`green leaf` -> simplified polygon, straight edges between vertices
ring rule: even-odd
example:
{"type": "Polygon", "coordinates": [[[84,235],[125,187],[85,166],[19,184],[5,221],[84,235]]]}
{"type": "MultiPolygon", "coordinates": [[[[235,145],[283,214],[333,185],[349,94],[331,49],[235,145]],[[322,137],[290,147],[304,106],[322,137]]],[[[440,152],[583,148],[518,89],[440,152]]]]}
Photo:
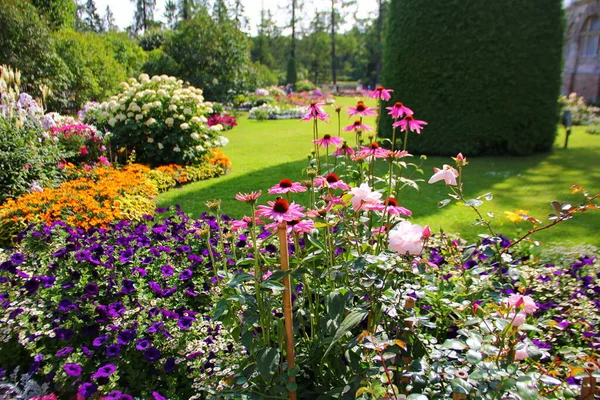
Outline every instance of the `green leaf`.
{"type": "Polygon", "coordinates": [[[257,364],[258,370],[261,375],[265,381],[270,381],[277,369],[279,363],[280,357],[279,349],[273,348],[264,348],[257,353],[257,364]]]}
{"type": "Polygon", "coordinates": [[[345,298],[340,293],[336,292],[332,292],[327,295],[326,300],[326,305],[327,313],[331,319],[338,321],[342,319],[345,309],[345,298]]]}
{"type": "Polygon", "coordinates": [[[315,246],[324,252],[326,252],[326,249],[324,244],[315,237],[312,235],[307,235],[308,240],[315,246]]]}
{"type": "Polygon", "coordinates": [[[451,199],[446,199],[439,201],[437,207],[440,208],[442,208],[449,204],[451,201],[451,199]]]}
{"type": "Polygon", "coordinates": [[[369,312],[359,309],[357,309],[350,312],[342,322],[339,327],[334,336],[330,344],[322,358],[323,359],[326,357],[336,343],[347,333],[361,323],[368,313],[369,312]]]}
{"type": "Polygon", "coordinates": [[[472,364],[476,364],[480,361],[482,360],[482,354],[478,351],[472,350],[468,350],[466,354],[466,358],[468,362],[472,364]]]}
{"type": "Polygon", "coordinates": [[[233,287],[237,286],[242,283],[246,281],[253,280],[254,276],[250,274],[246,273],[239,273],[228,282],[228,286],[233,287]]]}
{"type": "Polygon", "coordinates": [[[274,292],[279,292],[285,290],[285,287],[280,283],[275,281],[269,280],[260,283],[260,287],[263,288],[272,290],[274,292]]]}
{"type": "Polygon", "coordinates": [[[227,300],[225,299],[220,299],[217,303],[215,308],[214,319],[217,320],[227,311],[227,300]]]}
{"type": "Polygon", "coordinates": [[[465,206],[472,207],[478,207],[482,205],[484,203],[480,200],[476,199],[470,199],[465,202],[465,206]]]}
{"type": "Polygon", "coordinates": [[[447,339],[442,345],[443,347],[447,349],[458,350],[463,350],[467,348],[467,345],[461,341],[456,339],[447,339]]]}

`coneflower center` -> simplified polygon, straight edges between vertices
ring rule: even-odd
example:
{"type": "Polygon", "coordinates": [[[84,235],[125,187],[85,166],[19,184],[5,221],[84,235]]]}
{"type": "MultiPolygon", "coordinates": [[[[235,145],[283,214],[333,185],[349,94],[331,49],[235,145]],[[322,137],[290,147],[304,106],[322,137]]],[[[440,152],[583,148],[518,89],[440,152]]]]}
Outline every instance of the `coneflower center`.
{"type": "Polygon", "coordinates": [[[288,226],[294,226],[301,222],[300,221],[299,219],[295,219],[287,222],[288,226]]]}
{"type": "Polygon", "coordinates": [[[372,142],[374,143],[371,143],[369,147],[371,148],[369,149],[375,150],[379,148],[379,146],[377,142],[372,142]]]}
{"type": "Polygon", "coordinates": [[[362,112],[366,110],[366,106],[365,106],[364,102],[360,101],[357,104],[356,109],[357,111],[362,112]]]}
{"type": "Polygon", "coordinates": [[[384,89],[384,87],[383,86],[379,86],[375,89],[378,91],[383,91],[384,89]]]}
{"type": "Polygon", "coordinates": [[[287,179],[284,179],[280,181],[279,186],[282,188],[289,188],[293,186],[293,184],[291,180],[287,179]]]}
{"type": "Polygon", "coordinates": [[[282,199],[277,199],[279,200],[276,200],[273,206],[273,211],[283,214],[287,212],[289,209],[289,204],[286,200],[282,199]]]}
{"type": "Polygon", "coordinates": [[[401,102],[396,102],[394,105],[394,107],[399,108],[403,107],[403,103],[401,102]]]}
{"type": "Polygon", "coordinates": [[[331,139],[331,135],[330,134],[326,134],[322,137],[324,138],[322,139],[329,140],[331,139]]]}
{"type": "Polygon", "coordinates": [[[329,183],[334,183],[339,181],[339,177],[335,174],[331,173],[326,176],[326,181],[329,183]]]}
{"type": "Polygon", "coordinates": [[[360,120],[357,120],[354,122],[354,126],[357,127],[361,125],[361,121],[360,120]]]}
{"type": "Polygon", "coordinates": [[[388,206],[392,206],[397,207],[398,205],[398,203],[396,199],[392,198],[389,198],[385,200],[385,205],[388,206]]]}
{"type": "Polygon", "coordinates": [[[405,118],[407,120],[414,120],[414,117],[411,115],[406,115],[405,118]]]}

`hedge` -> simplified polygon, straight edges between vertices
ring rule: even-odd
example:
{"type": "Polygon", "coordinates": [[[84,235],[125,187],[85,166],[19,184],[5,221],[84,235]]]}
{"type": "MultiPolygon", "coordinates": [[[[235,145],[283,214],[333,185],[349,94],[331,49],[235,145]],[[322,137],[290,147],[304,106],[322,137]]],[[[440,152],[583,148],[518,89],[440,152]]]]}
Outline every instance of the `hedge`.
{"type": "MultiPolygon", "coordinates": [[[[421,135],[411,135],[407,145],[411,152],[444,155],[455,155],[460,151],[469,156],[500,154],[524,155],[550,150],[555,137],[559,111],[557,104],[561,80],[562,47],[564,23],[562,0],[507,0],[499,1],[477,0],[392,0],[389,9],[383,60],[382,85],[394,89],[392,101],[401,101],[416,111],[415,117],[430,123],[421,135]]],[[[387,137],[391,137],[391,118],[385,115],[380,122],[380,132],[387,137]]]]}

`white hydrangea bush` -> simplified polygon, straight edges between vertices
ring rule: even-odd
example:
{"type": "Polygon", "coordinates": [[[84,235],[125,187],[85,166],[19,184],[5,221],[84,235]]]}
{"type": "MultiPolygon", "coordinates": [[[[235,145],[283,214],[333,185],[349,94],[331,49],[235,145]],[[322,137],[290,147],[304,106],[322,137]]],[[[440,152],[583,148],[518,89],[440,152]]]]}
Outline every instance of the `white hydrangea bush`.
{"type": "Polygon", "coordinates": [[[133,78],[121,83],[121,91],[104,103],[87,103],[80,117],[89,122],[110,132],[110,142],[114,154],[130,154],[135,149],[136,161],[154,166],[170,164],[193,164],[201,161],[211,148],[223,146],[228,141],[219,134],[223,129],[222,125],[207,126],[207,118],[213,111],[212,103],[204,101],[201,89],[184,85],[182,80],[164,75],[151,77],[142,73],[138,79],[133,78]]]}

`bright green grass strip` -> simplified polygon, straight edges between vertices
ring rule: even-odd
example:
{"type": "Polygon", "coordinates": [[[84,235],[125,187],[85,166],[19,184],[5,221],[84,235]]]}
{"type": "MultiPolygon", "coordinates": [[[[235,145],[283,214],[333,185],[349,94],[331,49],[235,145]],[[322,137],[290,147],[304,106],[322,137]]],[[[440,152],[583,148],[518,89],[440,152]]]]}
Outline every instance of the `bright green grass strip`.
{"type": "MultiPolygon", "coordinates": [[[[495,199],[481,207],[481,212],[495,212],[494,228],[499,232],[511,238],[525,232],[529,226],[525,223],[514,224],[506,220],[504,211],[528,210],[529,214],[543,220],[552,211],[548,202],[555,200],[567,201],[576,204],[582,199],[581,195],[570,196],[570,186],[577,183],[593,193],[600,191],[600,136],[585,133],[585,127],[576,127],[570,139],[569,149],[563,150],[564,130],[560,127],[555,148],[552,153],[523,157],[485,157],[470,159],[464,175],[465,191],[469,199],[491,191],[495,199]]],[[[233,199],[236,193],[262,190],[261,204],[275,197],[266,194],[268,188],[285,178],[293,180],[303,180],[302,170],[307,166],[307,156],[312,150],[312,131],[310,123],[294,120],[260,122],[251,120],[242,115],[238,120],[239,126],[225,134],[231,141],[223,150],[232,160],[233,168],[226,176],[216,179],[198,182],[162,194],[156,199],[159,206],[180,204],[183,210],[196,216],[206,211],[205,201],[221,198],[223,212],[238,218],[248,213],[248,206],[233,199]]],[[[471,209],[453,203],[442,209],[436,207],[449,191],[442,182],[431,185],[422,182],[419,192],[406,188],[399,198],[399,203],[413,211],[413,223],[430,225],[434,231],[459,232],[467,239],[474,239],[484,229],[472,225],[476,216],[471,209]]],[[[533,237],[540,241],[574,245],[586,243],[600,246],[600,212],[588,212],[533,237]]],[[[421,177],[427,181],[433,172],[433,167],[453,163],[450,158],[431,157],[422,165],[426,175],[421,177]]],[[[327,133],[337,136],[337,117],[329,105],[326,112],[333,114],[331,124],[320,123],[320,135],[327,133]]],[[[337,105],[355,105],[355,98],[337,98],[337,105]]],[[[342,115],[342,128],[352,122],[345,113],[345,106],[342,115]]],[[[355,136],[344,132],[344,137],[353,145],[355,136]]],[[[374,118],[364,120],[367,124],[374,125],[374,118]]],[[[301,195],[297,200],[303,203],[305,198],[301,195]]],[[[426,127],[422,134],[427,134],[426,127]]]]}

